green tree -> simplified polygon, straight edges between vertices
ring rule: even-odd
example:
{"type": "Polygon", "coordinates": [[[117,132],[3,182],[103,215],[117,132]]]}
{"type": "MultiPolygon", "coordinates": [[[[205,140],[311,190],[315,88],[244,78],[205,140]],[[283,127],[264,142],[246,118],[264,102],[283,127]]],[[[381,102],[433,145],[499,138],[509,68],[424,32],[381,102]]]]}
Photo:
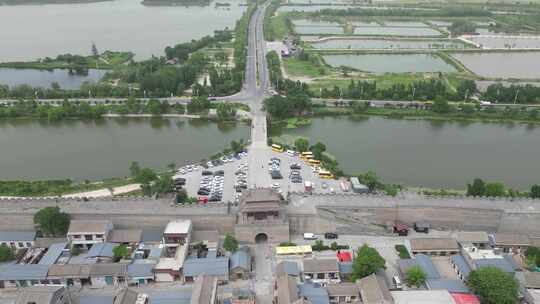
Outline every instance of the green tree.
{"type": "Polygon", "coordinates": [[[485,189],[485,196],[490,197],[499,197],[506,196],[506,192],[505,188],[503,184],[499,182],[494,182],[492,183],[487,183],[485,189]]]}
{"type": "Polygon", "coordinates": [[[131,162],[129,169],[131,177],[136,177],[139,173],[141,168],[138,162],[132,161],[134,162],[131,162]]]}
{"type": "Polygon", "coordinates": [[[157,179],[157,175],[154,170],[153,170],[149,168],[142,168],[134,178],[134,179],[137,183],[146,184],[147,184],[157,179]]]}
{"type": "Polygon", "coordinates": [[[473,271],[469,275],[467,283],[471,290],[480,297],[481,303],[486,304],[513,304],[517,303],[518,297],[518,284],[512,275],[506,273],[495,267],[483,267],[473,271]]]}
{"type": "Polygon", "coordinates": [[[384,185],[379,178],[376,173],[372,171],[368,171],[363,175],[359,176],[359,180],[368,187],[370,192],[372,192],[378,189],[381,189],[384,185]]]}
{"type": "Polygon", "coordinates": [[[218,119],[223,121],[226,120],[234,120],[236,116],[236,110],[233,105],[226,103],[219,103],[216,110],[218,119]]]}
{"type": "Polygon", "coordinates": [[[326,151],[326,145],[320,142],[315,143],[317,144],[312,145],[309,149],[313,154],[315,159],[322,159],[322,153],[326,151]]]}
{"type": "Polygon", "coordinates": [[[188,195],[185,189],[179,189],[181,190],[177,191],[176,198],[176,203],[179,204],[184,204],[188,198],[188,195]]]}
{"type": "Polygon", "coordinates": [[[307,138],[299,137],[301,138],[297,138],[294,143],[295,149],[300,152],[304,152],[308,150],[309,146],[309,141],[307,138]]]}
{"type": "Polygon", "coordinates": [[[56,207],[46,207],[38,211],[34,216],[33,220],[34,224],[39,226],[44,235],[55,236],[62,236],[66,234],[68,230],[70,222],[70,218],[69,214],[62,212],[59,207],[55,206],[56,207]]]}
{"type": "Polygon", "coordinates": [[[433,111],[440,114],[445,114],[450,112],[451,110],[451,108],[447,100],[445,99],[441,96],[437,96],[434,101],[432,108],[433,111]]]}
{"type": "Polygon", "coordinates": [[[126,245],[119,245],[113,248],[113,255],[115,260],[117,261],[129,257],[129,251],[126,245]]]}
{"type": "Polygon", "coordinates": [[[532,186],[531,185],[530,196],[532,198],[540,198],[540,185],[536,184],[532,186]]]}
{"type": "Polygon", "coordinates": [[[418,266],[416,266],[409,268],[406,272],[406,279],[407,285],[411,287],[414,286],[418,287],[422,285],[425,281],[426,279],[426,275],[422,269],[418,266]]]}
{"type": "Polygon", "coordinates": [[[80,251],[79,247],[73,246],[72,245],[70,252],[71,255],[74,256],[78,256],[80,253],[80,251]]]}
{"type": "Polygon", "coordinates": [[[365,244],[360,248],[359,248],[353,262],[352,278],[354,282],[355,281],[370,275],[382,268],[385,268],[385,261],[380,255],[377,250],[365,244]]]}
{"type": "Polygon", "coordinates": [[[13,249],[9,247],[5,244],[1,244],[3,245],[0,245],[0,262],[5,262],[13,260],[15,258],[14,254],[13,249]]]}
{"type": "Polygon", "coordinates": [[[224,239],[223,246],[224,249],[229,252],[235,252],[238,248],[238,243],[236,239],[232,236],[230,234],[226,234],[224,239]]]}
{"type": "Polygon", "coordinates": [[[486,186],[483,180],[479,178],[475,178],[472,184],[467,184],[467,196],[484,196],[486,191],[486,186]]]}

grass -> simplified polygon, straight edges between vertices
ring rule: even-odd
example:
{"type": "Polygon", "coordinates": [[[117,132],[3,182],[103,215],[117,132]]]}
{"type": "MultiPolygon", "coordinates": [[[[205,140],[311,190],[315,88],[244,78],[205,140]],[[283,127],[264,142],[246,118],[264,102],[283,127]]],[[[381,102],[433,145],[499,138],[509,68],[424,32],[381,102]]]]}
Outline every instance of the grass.
{"type": "Polygon", "coordinates": [[[286,36],[288,35],[289,29],[288,31],[287,20],[287,15],[282,13],[283,14],[279,14],[276,16],[270,17],[269,22],[271,36],[270,39],[273,40],[281,40],[286,36]]]}
{"type": "Polygon", "coordinates": [[[72,68],[92,68],[109,69],[115,66],[118,66],[132,59],[134,54],[130,52],[116,52],[106,51],[100,55],[99,59],[89,56],[84,57],[84,61],[76,63],[53,59],[49,60],[39,60],[23,62],[12,62],[0,63],[0,67],[13,68],[43,69],[72,68]]]}
{"type": "Polygon", "coordinates": [[[341,78],[337,78],[317,79],[310,83],[310,89],[316,94],[318,94],[320,90],[325,88],[330,90],[335,86],[341,87],[343,88],[349,85],[351,80],[372,81],[377,81],[377,89],[383,89],[388,88],[395,84],[400,83],[405,84],[409,84],[415,81],[423,79],[428,79],[424,75],[420,73],[421,74],[385,74],[376,76],[362,77],[356,77],[352,76],[347,78],[343,77],[341,78]]]}
{"type": "Polygon", "coordinates": [[[323,66],[316,66],[313,62],[309,61],[300,60],[297,58],[288,58],[283,61],[285,69],[288,75],[298,77],[309,77],[313,78],[320,77],[326,75],[326,68],[323,66]]]}
{"type": "Polygon", "coordinates": [[[134,182],[127,178],[112,178],[97,182],[72,183],[70,180],[57,180],[35,181],[0,181],[0,195],[5,196],[56,196],[65,194],[69,194],[117,187],[133,183],[134,182]]]}

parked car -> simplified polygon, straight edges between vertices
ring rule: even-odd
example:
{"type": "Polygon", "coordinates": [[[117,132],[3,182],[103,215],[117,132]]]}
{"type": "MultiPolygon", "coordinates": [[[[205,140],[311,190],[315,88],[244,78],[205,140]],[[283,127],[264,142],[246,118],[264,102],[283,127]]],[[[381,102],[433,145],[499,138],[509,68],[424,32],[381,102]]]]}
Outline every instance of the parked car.
{"type": "Polygon", "coordinates": [[[214,176],[215,175],[223,176],[224,174],[224,170],[218,170],[214,172],[214,176]]]}
{"type": "Polygon", "coordinates": [[[336,239],[338,238],[338,234],[336,233],[330,232],[326,232],[324,235],[325,238],[328,239],[336,239]]]}
{"type": "Polygon", "coordinates": [[[207,170],[203,170],[205,171],[202,171],[202,175],[204,176],[208,176],[213,175],[213,172],[207,170]]]}
{"type": "Polygon", "coordinates": [[[291,165],[290,168],[292,170],[299,170],[301,169],[301,165],[297,163],[295,163],[291,165]]]}
{"type": "Polygon", "coordinates": [[[304,233],[303,236],[304,240],[315,240],[318,238],[314,235],[316,234],[310,233],[304,233]]]}

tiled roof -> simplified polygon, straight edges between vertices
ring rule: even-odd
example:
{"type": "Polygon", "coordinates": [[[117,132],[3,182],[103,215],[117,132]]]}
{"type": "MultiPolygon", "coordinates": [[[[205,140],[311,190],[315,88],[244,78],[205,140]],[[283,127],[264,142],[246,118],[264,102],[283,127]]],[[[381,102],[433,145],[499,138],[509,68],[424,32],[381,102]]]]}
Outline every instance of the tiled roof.
{"type": "Polygon", "coordinates": [[[110,232],[109,236],[108,241],[114,243],[138,243],[141,241],[142,237],[142,230],[138,229],[115,229],[110,232]]]}
{"type": "Polygon", "coordinates": [[[105,257],[112,258],[113,256],[113,249],[119,245],[112,243],[97,243],[93,245],[92,246],[88,252],[87,255],[88,258],[101,257],[105,257]]]}
{"type": "Polygon", "coordinates": [[[0,242],[19,241],[30,242],[35,240],[36,232],[34,231],[0,231],[0,242]]]}
{"type": "Polygon", "coordinates": [[[202,274],[217,276],[229,276],[229,259],[225,257],[221,257],[217,258],[194,258],[185,260],[183,268],[183,272],[185,276],[196,277],[202,274]]]}
{"type": "Polygon", "coordinates": [[[336,258],[322,258],[320,259],[313,258],[309,259],[303,259],[303,271],[308,273],[329,272],[339,272],[338,264],[336,258]]]}
{"type": "Polygon", "coordinates": [[[410,240],[411,248],[414,251],[422,251],[453,250],[458,250],[458,245],[456,240],[452,238],[415,238],[410,240]]]}
{"type": "Polygon", "coordinates": [[[245,251],[239,250],[237,250],[237,251],[230,255],[230,268],[233,269],[239,267],[237,268],[242,268],[246,270],[247,271],[251,271],[251,257],[249,253],[245,251]]]}
{"type": "Polygon", "coordinates": [[[279,276],[283,275],[298,276],[300,271],[299,270],[298,263],[290,261],[283,261],[279,263],[278,263],[276,267],[276,275],[279,276]]]}
{"type": "Polygon", "coordinates": [[[30,264],[8,264],[0,266],[0,280],[42,280],[46,279],[49,266],[48,265],[30,264]]]}
{"type": "Polygon", "coordinates": [[[111,221],[105,220],[72,220],[69,227],[68,234],[91,233],[103,233],[113,226],[112,225],[111,221]]]}

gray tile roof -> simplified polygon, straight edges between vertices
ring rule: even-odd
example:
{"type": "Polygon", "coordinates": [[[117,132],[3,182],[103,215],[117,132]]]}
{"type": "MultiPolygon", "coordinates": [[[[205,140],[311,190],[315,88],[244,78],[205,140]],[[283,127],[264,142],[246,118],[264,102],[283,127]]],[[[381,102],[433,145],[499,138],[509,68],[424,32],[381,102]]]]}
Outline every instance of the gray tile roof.
{"type": "Polygon", "coordinates": [[[469,265],[465,260],[462,255],[452,255],[451,260],[457,267],[459,271],[463,274],[464,279],[466,279],[471,271],[471,269],[469,265]]]}
{"type": "Polygon", "coordinates": [[[488,243],[489,241],[488,235],[486,232],[482,231],[465,231],[461,232],[457,232],[457,238],[458,242],[463,244],[470,243],[488,243]]]}
{"type": "Polygon", "coordinates": [[[431,290],[447,290],[452,293],[465,293],[469,292],[469,290],[464,284],[461,280],[443,279],[427,279],[426,282],[426,286],[431,290]]]}
{"type": "Polygon", "coordinates": [[[142,230],[138,229],[113,229],[109,234],[108,241],[114,243],[138,243],[141,241],[142,237],[142,230]]]}
{"type": "Polygon", "coordinates": [[[141,242],[160,242],[162,238],[164,230],[165,229],[143,229],[142,231],[142,235],[141,242]]]}
{"type": "Polygon", "coordinates": [[[153,269],[155,265],[154,263],[140,263],[136,264],[130,264],[127,266],[127,270],[128,276],[132,278],[141,277],[154,277],[153,270],[153,269]]]}
{"type": "Polygon", "coordinates": [[[295,278],[287,275],[282,275],[284,276],[280,276],[276,279],[277,297],[277,304],[288,303],[292,303],[298,299],[298,290],[295,278]]]}
{"type": "Polygon", "coordinates": [[[510,234],[498,233],[494,235],[493,236],[493,245],[498,246],[528,246],[531,244],[530,240],[528,236],[523,234],[510,234]]]}
{"type": "Polygon", "coordinates": [[[308,259],[303,259],[303,271],[307,273],[312,273],[333,272],[339,272],[338,264],[336,258],[322,258],[318,259],[314,258],[308,259]]]}
{"type": "Polygon", "coordinates": [[[48,276],[51,277],[76,278],[89,278],[90,269],[90,265],[60,264],[54,264],[49,267],[48,276]]]}
{"type": "Polygon", "coordinates": [[[514,273],[515,271],[514,267],[507,260],[503,258],[488,258],[484,259],[476,259],[474,262],[477,268],[488,267],[495,267],[507,273],[514,273]]]}
{"type": "Polygon", "coordinates": [[[69,227],[68,234],[92,233],[104,233],[112,228],[112,222],[107,220],[72,220],[69,227]]]}
{"type": "Polygon", "coordinates": [[[87,256],[88,258],[101,257],[105,257],[112,258],[113,256],[113,249],[119,245],[112,243],[97,243],[93,245],[92,245],[91,249],[88,251],[87,256]]]}
{"type": "Polygon", "coordinates": [[[114,263],[99,263],[97,264],[92,264],[90,267],[90,276],[94,277],[105,276],[126,276],[127,274],[127,266],[126,264],[114,263]]]}
{"type": "Polygon", "coordinates": [[[30,242],[35,240],[36,232],[34,231],[0,231],[0,242],[17,241],[19,241],[30,242]]]}
{"type": "Polygon", "coordinates": [[[232,269],[236,268],[240,268],[247,271],[251,271],[251,257],[249,253],[245,251],[239,250],[237,250],[237,251],[230,255],[230,268],[232,269]]]}
{"type": "Polygon", "coordinates": [[[8,264],[0,266],[0,280],[42,280],[46,279],[49,266],[48,265],[30,264],[8,264]]]}
{"type": "Polygon", "coordinates": [[[218,258],[196,258],[186,259],[184,263],[183,270],[184,275],[191,277],[196,277],[202,274],[217,276],[229,276],[229,259],[226,257],[220,257],[218,258]]]}
{"type": "Polygon", "coordinates": [[[364,304],[385,304],[394,303],[392,296],[389,290],[384,278],[375,274],[362,278],[358,282],[360,289],[360,293],[364,304]]]}
{"type": "Polygon", "coordinates": [[[68,243],[58,243],[56,244],[52,244],[48,249],[44,256],[41,258],[38,264],[43,265],[51,265],[55,263],[61,255],[63,251],[66,247],[68,243]]]}
{"type": "Polygon", "coordinates": [[[411,249],[414,251],[457,251],[459,248],[456,239],[450,238],[414,238],[410,239],[411,249]]]}
{"type": "Polygon", "coordinates": [[[415,259],[418,266],[423,270],[426,275],[427,280],[428,279],[439,279],[440,275],[434,264],[429,256],[422,254],[417,254],[416,256],[415,254],[415,259]]]}
{"type": "Polygon", "coordinates": [[[300,272],[299,270],[298,263],[290,261],[283,261],[276,265],[276,276],[280,276],[285,274],[293,276],[298,276],[300,272]]]}

